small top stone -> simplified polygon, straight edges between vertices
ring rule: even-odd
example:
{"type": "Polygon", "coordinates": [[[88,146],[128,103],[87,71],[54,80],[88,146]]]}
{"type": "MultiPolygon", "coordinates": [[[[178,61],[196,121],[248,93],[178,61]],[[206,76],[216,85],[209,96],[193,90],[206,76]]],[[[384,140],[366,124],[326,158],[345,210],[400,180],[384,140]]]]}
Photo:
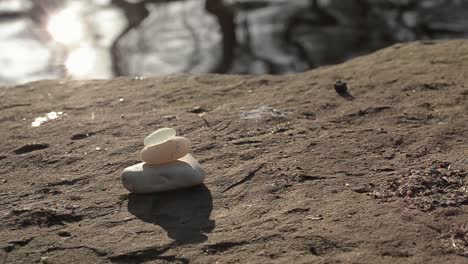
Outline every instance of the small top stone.
{"type": "Polygon", "coordinates": [[[162,128],[155,131],[149,135],[144,139],[144,146],[147,147],[155,145],[160,144],[176,136],[176,132],[175,129],[171,128],[162,128]]]}
{"type": "Polygon", "coordinates": [[[156,165],[168,163],[172,162],[188,154],[191,146],[190,141],[184,137],[176,136],[176,131],[172,128],[162,128],[152,133],[144,139],[144,144],[145,146],[141,152],[140,157],[146,164],[151,165],[156,165]]]}

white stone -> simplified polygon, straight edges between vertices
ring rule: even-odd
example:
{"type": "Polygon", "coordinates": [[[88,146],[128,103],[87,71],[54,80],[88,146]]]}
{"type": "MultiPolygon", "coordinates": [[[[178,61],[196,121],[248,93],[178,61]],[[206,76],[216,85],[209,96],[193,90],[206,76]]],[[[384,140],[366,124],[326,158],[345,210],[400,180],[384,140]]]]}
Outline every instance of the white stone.
{"type": "Polygon", "coordinates": [[[204,179],[204,172],[199,163],[194,159],[192,155],[188,154],[179,159],[169,163],[157,165],[150,165],[143,163],[141,163],[128,167],[122,172],[121,179],[124,186],[130,193],[148,193],[159,192],[195,186],[203,183],[204,179]]]}

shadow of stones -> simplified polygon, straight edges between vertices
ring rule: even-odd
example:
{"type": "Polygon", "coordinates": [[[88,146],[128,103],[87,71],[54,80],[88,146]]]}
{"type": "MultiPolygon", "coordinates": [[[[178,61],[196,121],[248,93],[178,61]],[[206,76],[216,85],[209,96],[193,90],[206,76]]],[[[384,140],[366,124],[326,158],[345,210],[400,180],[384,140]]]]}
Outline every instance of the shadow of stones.
{"type": "Polygon", "coordinates": [[[139,219],[145,222],[161,226],[166,231],[168,236],[180,244],[201,243],[209,238],[203,233],[209,233],[215,228],[215,221],[209,219],[213,208],[212,196],[210,191],[204,184],[195,187],[172,191],[150,194],[129,194],[128,211],[139,219]]]}

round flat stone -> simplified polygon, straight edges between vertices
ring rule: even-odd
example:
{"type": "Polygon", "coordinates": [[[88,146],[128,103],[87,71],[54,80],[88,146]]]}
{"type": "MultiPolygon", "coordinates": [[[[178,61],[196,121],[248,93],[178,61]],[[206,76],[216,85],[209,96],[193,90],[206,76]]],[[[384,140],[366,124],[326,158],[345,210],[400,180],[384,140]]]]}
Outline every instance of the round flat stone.
{"type": "Polygon", "coordinates": [[[123,170],[121,177],[122,183],[127,190],[132,193],[148,193],[159,192],[178,189],[194,186],[203,183],[204,179],[204,172],[199,163],[194,159],[192,155],[188,154],[183,157],[173,162],[159,165],[150,165],[143,163],[138,163],[123,170]]]}

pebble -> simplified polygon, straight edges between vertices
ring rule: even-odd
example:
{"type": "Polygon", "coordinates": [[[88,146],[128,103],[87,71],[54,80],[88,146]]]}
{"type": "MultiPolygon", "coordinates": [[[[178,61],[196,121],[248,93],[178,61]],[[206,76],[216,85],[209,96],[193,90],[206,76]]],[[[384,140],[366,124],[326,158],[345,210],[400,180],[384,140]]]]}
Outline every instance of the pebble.
{"type": "Polygon", "coordinates": [[[140,156],[143,161],[148,164],[162,164],[170,162],[178,159],[188,154],[190,147],[190,142],[187,138],[181,137],[176,136],[162,143],[153,145],[143,148],[140,156]]]}
{"type": "Polygon", "coordinates": [[[349,92],[348,91],[347,83],[340,80],[339,80],[335,82],[334,87],[336,92],[340,94],[345,93],[349,92]]]}

